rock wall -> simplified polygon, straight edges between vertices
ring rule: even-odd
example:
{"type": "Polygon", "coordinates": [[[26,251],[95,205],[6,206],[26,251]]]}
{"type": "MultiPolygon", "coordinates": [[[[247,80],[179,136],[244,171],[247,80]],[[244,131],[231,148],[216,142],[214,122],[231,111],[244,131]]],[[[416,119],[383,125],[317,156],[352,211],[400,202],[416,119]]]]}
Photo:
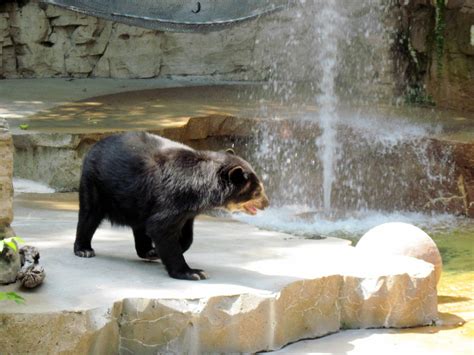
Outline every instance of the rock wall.
{"type": "Polygon", "coordinates": [[[13,236],[10,226],[13,219],[13,187],[12,183],[13,173],[13,148],[12,137],[8,129],[8,125],[4,119],[0,119],[0,239],[13,236]]]}
{"type": "MultiPolygon", "coordinates": [[[[215,32],[203,33],[177,33],[149,30],[104,20],[40,3],[36,0],[30,0],[20,5],[15,1],[9,1],[0,6],[0,78],[79,77],[144,78],[171,76],[193,76],[229,80],[261,80],[274,79],[288,84],[271,87],[278,93],[291,91],[291,83],[297,81],[314,80],[320,76],[320,68],[313,58],[321,43],[315,31],[316,17],[323,1],[296,1],[296,5],[287,10],[215,32]]],[[[341,61],[340,85],[352,93],[360,92],[389,97],[393,86],[390,65],[384,65],[389,60],[390,46],[385,33],[380,30],[379,21],[384,15],[384,10],[373,5],[378,3],[387,4],[390,0],[374,0],[352,3],[341,10],[347,19],[339,43],[343,47],[341,61]]]]}
{"type": "MultiPolygon", "coordinates": [[[[328,19],[321,18],[321,8],[326,2],[322,0],[307,1],[297,0],[289,9],[218,31],[206,33],[175,33],[144,29],[80,14],[51,5],[40,4],[38,0],[7,1],[0,5],[0,78],[84,77],[137,78],[180,76],[191,76],[221,80],[275,80],[269,88],[285,100],[290,99],[295,90],[294,83],[309,82],[307,93],[313,101],[315,91],[320,88],[311,85],[321,79],[321,65],[316,61],[318,50],[327,42],[335,38],[322,38],[318,33],[319,23],[328,19]]],[[[436,0],[365,0],[346,2],[336,10],[344,19],[337,34],[338,50],[338,71],[336,82],[340,95],[345,97],[387,101],[400,97],[419,103],[433,102],[443,107],[474,111],[474,84],[474,45],[472,37],[474,22],[474,0],[448,0],[441,14],[436,0]]]]}
{"type": "Polygon", "coordinates": [[[398,67],[401,72],[402,82],[410,84],[416,88],[412,98],[416,101],[433,101],[440,107],[470,111],[474,111],[474,45],[474,0],[446,0],[444,7],[440,1],[432,0],[410,0],[399,8],[400,14],[398,27],[400,28],[400,41],[404,44],[397,55],[405,53],[405,64],[398,67]]]}

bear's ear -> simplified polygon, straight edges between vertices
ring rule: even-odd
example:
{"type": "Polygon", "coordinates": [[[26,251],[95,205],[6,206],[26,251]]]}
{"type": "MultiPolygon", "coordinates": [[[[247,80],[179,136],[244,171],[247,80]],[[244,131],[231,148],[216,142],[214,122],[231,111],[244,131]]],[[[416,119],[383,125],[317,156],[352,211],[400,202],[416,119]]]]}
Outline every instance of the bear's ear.
{"type": "Polygon", "coordinates": [[[225,152],[232,155],[235,155],[235,151],[231,148],[227,148],[225,152]]]}
{"type": "Polygon", "coordinates": [[[234,183],[235,184],[239,184],[243,183],[248,180],[248,174],[246,173],[244,173],[243,168],[240,166],[236,166],[231,169],[228,174],[230,181],[234,183]]]}

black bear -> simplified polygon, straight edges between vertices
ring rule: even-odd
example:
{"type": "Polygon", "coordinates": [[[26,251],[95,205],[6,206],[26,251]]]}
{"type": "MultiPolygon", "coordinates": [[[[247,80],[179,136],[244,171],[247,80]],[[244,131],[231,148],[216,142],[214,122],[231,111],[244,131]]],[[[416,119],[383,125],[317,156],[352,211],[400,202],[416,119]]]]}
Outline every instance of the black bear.
{"type": "Polygon", "coordinates": [[[161,259],[171,277],[179,279],[197,280],[206,279],[207,275],[202,270],[189,268],[182,254],[190,247],[193,240],[193,224],[195,216],[206,210],[222,207],[231,211],[240,211],[253,215],[268,206],[268,201],[262,184],[250,164],[230,151],[223,152],[199,151],[182,144],[154,135],[143,132],[131,132],[110,136],[100,141],[93,146],[84,159],[79,192],[79,216],[76,238],[74,245],[74,253],[81,257],[92,257],[96,255],[90,244],[94,233],[104,218],[110,220],[112,224],[130,226],[133,231],[136,251],[139,257],[147,259],[161,259]]]}

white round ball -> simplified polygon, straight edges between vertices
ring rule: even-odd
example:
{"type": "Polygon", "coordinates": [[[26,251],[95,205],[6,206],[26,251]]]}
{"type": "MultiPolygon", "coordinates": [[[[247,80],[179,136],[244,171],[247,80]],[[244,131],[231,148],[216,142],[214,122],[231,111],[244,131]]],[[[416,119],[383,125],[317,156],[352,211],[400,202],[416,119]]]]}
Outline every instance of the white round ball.
{"type": "Polygon", "coordinates": [[[442,269],[442,261],[440,253],[436,245],[429,235],[419,228],[410,224],[398,222],[392,222],[379,225],[369,230],[359,241],[356,247],[365,251],[369,251],[379,255],[383,253],[387,254],[408,256],[420,259],[433,264],[435,268],[436,281],[438,282],[440,278],[442,269]]]}

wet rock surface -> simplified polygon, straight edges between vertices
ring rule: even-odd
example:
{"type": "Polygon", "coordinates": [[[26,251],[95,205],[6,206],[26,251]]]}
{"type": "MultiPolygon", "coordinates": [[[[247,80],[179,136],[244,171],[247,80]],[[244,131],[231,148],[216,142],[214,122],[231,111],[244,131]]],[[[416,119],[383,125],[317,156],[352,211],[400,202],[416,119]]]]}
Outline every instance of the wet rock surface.
{"type": "MultiPolygon", "coordinates": [[[[36,209],[27,203],[16,205],[16,229],[28,237],[28,243],[42,249],[42,261],[49,272],[44,284],[34,293],[25,294],[27,306],[0,307],[0,317],[6,334],[1,348],[8,352],[28,352],[40,347],[49,351],[113,353],[155,353],[160,351],[183,352],[252,352],[279,348],[290,342],[303,338],[321,336],[345,328],[388,327],[406,327],[431,323],[437,319],[436,284],[433,265],[408,257],[382,257],[361,255],[344,240],[332,238],[321,240],[302,239],[279,233],[263,231],[238,222],[205,217],[197,221],[195,243],[186,256],[190,264],[203,268],[211,274],[211,279],[199,282],[189,282],[170,279],[160,263],[140,261],[135,255],[130,231],[102,226],[94,240],[97,256],[87,260],[74,257],[71,247],[77,212],[64,211],[59,207],[36,209]],[[32,325],[28,335],[18,330],[26,323],[32,325]]],[[[15,290],[15,286],[8,286],[8,290],[15,290]]]]}

